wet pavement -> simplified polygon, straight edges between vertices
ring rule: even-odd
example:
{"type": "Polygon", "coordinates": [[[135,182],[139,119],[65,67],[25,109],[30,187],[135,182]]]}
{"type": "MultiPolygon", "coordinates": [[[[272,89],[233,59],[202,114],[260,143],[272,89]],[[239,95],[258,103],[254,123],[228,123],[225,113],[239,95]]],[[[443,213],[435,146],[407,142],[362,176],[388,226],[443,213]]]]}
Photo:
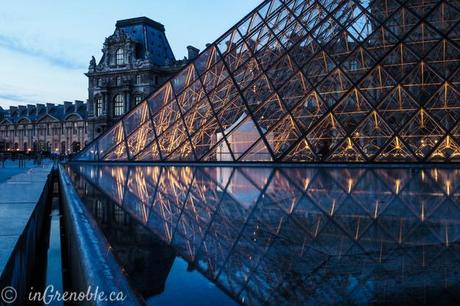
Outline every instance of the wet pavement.
{"type": "Polygon", "coordinates": [[[38,202],[46,184],[48,176],[52,169],[52,162],[45,162],[41,165],[34,165],[31,161],[26,163],[26,167],[22,168],[17,168],[11,163],[7,163],[5,168],[0,168],[0,275],[2,274],[6,264],[11,255],[33,212],[38,202]]]}

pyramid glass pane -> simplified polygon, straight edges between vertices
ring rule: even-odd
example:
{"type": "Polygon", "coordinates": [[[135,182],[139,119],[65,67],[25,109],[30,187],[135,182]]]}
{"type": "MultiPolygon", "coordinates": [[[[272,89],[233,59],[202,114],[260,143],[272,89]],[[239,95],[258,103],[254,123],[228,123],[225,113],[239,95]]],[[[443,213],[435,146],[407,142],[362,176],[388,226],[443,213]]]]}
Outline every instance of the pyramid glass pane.
{"type": "MultiPolygon", "coordinates": [[[[460,206],[460,170],[443,167],[389,167],[377,165],[373,167],[306,167],[265,165],[257,167],[240,165],[236,167],[167,165],[111,165],[79,163],[67,166],[67,172],[87,209],[108,229],[125,228],[115,233],[128,233],[136,237],[136,228],[142,227],[142,242],[148,241],[151,234],[182,258],[197,272],[206,277],[206,287],[210,281],[241,305],[458,305],[460,263],[460,206]],[[110,222],[115,207],[127,217],[110,222]]],[[[142,258],[158,267],[158,260],[146,251],[144,256],[134,257],[137,262],[142,258]]],[[[151,273],[137,280],[145,280],[148,286],[153,287],[151,273]]],[[[121,236],[122,241],[129,241],[129,237],[121,236]]],[[[146,250],[136,244],[135,250],[146,250]]],[[[152,267],[144,263],[145,269],[152,267]]]]}
{"type": "Polygon", "coordinates": [[[460,113],[460,7],[453,1],[426,1],[290,0],[266,0],[199,55],[196,59],[128,114],[117,124],[85,148],[75,159],[80,160],[160,161],[323,162],[391,162],[458,161],[460,154],[460,140],[458,136],[460,113]]]}

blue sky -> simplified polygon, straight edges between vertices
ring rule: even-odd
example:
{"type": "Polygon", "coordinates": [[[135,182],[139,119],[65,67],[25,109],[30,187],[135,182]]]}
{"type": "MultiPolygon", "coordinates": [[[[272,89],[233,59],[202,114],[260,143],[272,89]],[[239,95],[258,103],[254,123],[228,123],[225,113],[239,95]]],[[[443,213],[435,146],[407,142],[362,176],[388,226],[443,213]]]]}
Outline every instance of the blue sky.
{"type": "Polygon", "coordinates": [[[206,43],[212,42],[259,4],[261,0],[112,0],[81,0],[77,1],[65,0],[44,0],[38,1],[22,0],[2,1],[0,13],[0,106],[5,108],[11,105],[38,103],[60,103],[64,101],[87,100],[87,79],[85,73],[92,55],[99,61],[104,38],[113,33],[116,20],[141,16],[146,16],[164,24],[167,37],[178,60],[186,55],[186,45],[193,45],[202,50],[206,43]]]}

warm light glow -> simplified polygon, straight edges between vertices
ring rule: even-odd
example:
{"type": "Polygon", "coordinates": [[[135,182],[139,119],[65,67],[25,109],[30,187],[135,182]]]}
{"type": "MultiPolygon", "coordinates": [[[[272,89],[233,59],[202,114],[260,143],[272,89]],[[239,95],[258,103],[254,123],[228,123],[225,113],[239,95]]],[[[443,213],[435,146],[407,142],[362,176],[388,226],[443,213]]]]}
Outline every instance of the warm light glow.
{"type": "Polygon", "coordinates": [[[398,194],[399,194],[400,190],[401,183],[400,179],[396,179],[395,182],[395,193],[398,194]]]}
{"type": "Polygon", "coordinates": [[[353,147],[352,143],[351,138],[348,137],[347,140],[348,145],[347,146],[348,151],[349,150],[353,149],[353,147]]]}
{"type": "Polygon", "coordinates": [[[449,195],[450,197],[451,193],[451,182],[448,180],[447,179],[445,183],[446,187],[446,191],[447,195],[449,195]]]}
{"type": "Polygon", "coordinates": [[[186,63],[182,70],[144,100],[107,134],[86,149],[100,154],[81,153],[76,159],[143,161],[218,162],[222,161],[253,162],[264,161],[287,162],[453,162],[460,161],[460,148],[458,144],[458,106],[454,102],[459,100],[456,70],[460,63],[456,42],[460,40],[460,32],[453,30],[439,39],[439,34],[429,28],[439,26],[443,32],[457,24],[459,17],[453,12],[433,8],[435,14],[426,20],[423,11],[432,6],[415,1],[403,5],[404,9],[397,9],[402,5],[389,5],[384,1],[360,1],[338,2],[329,8],[322,4],[298,6],[298,0],[286,5],[274,0],[267,2],[266,11],[248,15],[244,21],[231,28],[224,37],[213,43],[191,63],[186,63]],[[299,10],[299,16],[308,16],[308,29],[298,26],[291,10],[299,10]],[[373,12],[386,16],[376,24],[367,14],[373,12]],[[276,6],[279,17],[259,16],[268,14],[268,9],[276,6]],[[332,24],[320,25],[318,20],[333,20],[332,24]],[[413,32],[410,40],[403,38],[413,32]],[[127,132],[126,127],[137,127],[127,132]]]}
{"type": "Polygon", "coordinates": [[[401,150],[401,147],[400,142],[398,137],[396,137],[396,144],[395,149],[397,150],[401,150]]]}

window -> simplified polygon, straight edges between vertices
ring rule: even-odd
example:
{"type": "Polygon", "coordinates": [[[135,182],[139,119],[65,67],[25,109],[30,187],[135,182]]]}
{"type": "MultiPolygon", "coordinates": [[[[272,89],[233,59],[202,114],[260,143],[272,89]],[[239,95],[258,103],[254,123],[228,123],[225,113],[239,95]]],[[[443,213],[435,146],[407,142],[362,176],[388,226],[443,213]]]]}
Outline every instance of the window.
{"type": "Polygon", "coordinates": [[[116,80],[116,82],[117,86],[118,86],[122,85],[122,78],[121,77],[117,77],[116,80]]]}
{"type": "Polygon", "coordinates": [[[125,110],[125,106],[124,97],[120,94],[115,97],[114,111],[114,115],[116,116],[120,116],[123,115],[125,110]]]}
{"type": "Polygon", "coordinates": [[[99,97],[96,99],[95,108],[95,116],[97,117],[102,115],[102,99],[103,98],[99,97]]]}
{"type": "Polygon", "coordinates": [[[137,105],[142,101],[142,97],[140,96],[136,96],[135,99],[135,104],[137,105]]]}
{"type": "Polygon", "coordinates": [[[140,74],[136,76],[136,84],[141,84],[142,80],[141,75],[140,74]]]}
{"type": "Polygon", "coordinates": [[[102,79],[100,78],[98,79],[97,80],[97,85],[98,87],[102,87],[102,79]]]}
{"type": "Polygon", "coordinates": [[[124,50],[121,48],[117,50],[116,55],[116,64],[119,65],[123,65],[124,63],[124,50]]]}

